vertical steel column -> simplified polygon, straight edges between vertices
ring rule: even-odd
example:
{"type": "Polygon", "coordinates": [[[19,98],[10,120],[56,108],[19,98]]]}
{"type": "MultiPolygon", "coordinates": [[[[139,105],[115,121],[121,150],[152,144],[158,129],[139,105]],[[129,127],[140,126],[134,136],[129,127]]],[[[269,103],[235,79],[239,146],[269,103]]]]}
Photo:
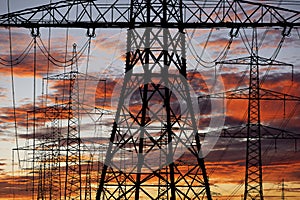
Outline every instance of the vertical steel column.
{"type": "Polygon", "coordinates": [[[257,36],[257,32],[256,28],[253,28],[251,51],[250,71],[249,88],[248,111],[247,133],[246,166],[244,199],[247,200],[257,200],[255,199],[263,200],[262,177],[262,170],[261,147],[261,132],[260,109],[260,96],[259,65],[258,57],[257,36]]]}
{"type": "Polygon", "coordinates": [[[73,63],[69,77],[69,88],[68,117],[68,126],[66,142],[64,145],[66,146],[66,164],[65,183],[65,187],[64,198],[73,200],[82,199],[82,192],[81,181],[82,183],[81,175],[82,177],[81,168],[81,141],[80,136],[79,113],[79,91],[77,78],[78,74],[77,57],[76,49],[76,45],[74,43],[73,48],[73,59],[74,57],[73,63]]]}

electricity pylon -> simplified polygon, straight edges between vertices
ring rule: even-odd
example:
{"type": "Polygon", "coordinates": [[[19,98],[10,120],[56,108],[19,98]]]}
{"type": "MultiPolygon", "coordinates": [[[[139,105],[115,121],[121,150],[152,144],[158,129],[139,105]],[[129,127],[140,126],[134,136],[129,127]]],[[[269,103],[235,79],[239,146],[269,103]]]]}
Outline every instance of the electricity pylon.
{"type": "MultiPolygon", "coordinates": [[[[94,149],[89,149],[84,143],[80,131],[80,122],[83,114],[98,115],[100,119],[103,113],[102,110],[94,108],[91,112],[90,106],[84,105],[83,98],[84,98],[80,87],[85,85],[82,81],[86,82],[93,81],[97,83],[104,80],[78,72],[78,60],[76,49],[76,44],[74,44],[73,49],[72,64],[69,72],[64,73],[47,77],[47,80],[57,80],[64,81],[68,94],[67,102],[63,102],[67,111],[67,133],[64,137],[60,139],[60,146],[63,150],[64,154],[60,156],[66,159],[62,162],[65,168],[64,172],[61,174],[64,179],[63,195],[64,199],[90,199],[91,191],[91,176],[90,176],[93,159],[94,149]],[[82,168],[85,164],[86,169],[82,168]],[[86,185],[83,185],[84,181],[86,185]]],[[[84,88],[84,90],[88,90],[90,88],[84,88]]]]}
{"type": "MultiPolygon", "coordinates": [[[[261,122],[261,101],[271,100],[276,101],[280,100],[284,102],[284,104],[288,101],[300,102],[300,97],[282,93],[262,88],[260,78],[260,67],[265,66],[289,66],[293,67],[293,65],[275,60],[264,58],[259,56],[257,30],[253,29],[250,52],[250,56],[240,58],[220,61],[216,64],[227,64],[240,66],[245,65],[250,66],[249,73],[249,87],[238,89],[222,93],[212,94],[201,96],[198,98],[212,98],[233,99],[248,100],[247,115],[247,122],[245,127],[239,128],[238,127],[223,129],[222,133],[219,137],[242,138],[247,138],[246,147],[246,159],[244,200],[250,200],[263,199],[263,181],[262,176],[263,174],[262,169],[263,165],[262,162],[261,141],[263,138],[274,139],[299,139],[300,136],[294,133],[283,130],[265,126],[261,122]]],[[[282,37],[286,36],[284,32],[282,37]]]]}
{"type": "MultiPolygon", "coordinates": [[[[122,94],[119,100],[109,145],[96,199],[112,199],[117,193],[120,199],[140,199],[144,198],[163,199],[189,198],[200,199],[204,195],[211,199],[208,180],[203,157],[199,157],[201,150],[200,140],[197,132],[196,109],[192,105],[198,101],[193,102],[186,78],[185,37],[184,32],[171,32],[167,29],[146,28],[145,30],[128,30],[127,40],[126,71],[120,94],[122,94]],[[185,149],[194,160],[190,162],[176,161],[183,153],[180,148],[185,149]],[[182,168],[182,164],[186,166],[189,170],[182,168]],[[126,155],[122,159],[122,154],[126,155]]],[[[147,13],[148,19],[151,13],[147,13]]]]}
{"type": "Polygon", "coordinates": [[[192,132],[192,137],[184,136],[191,146],[184,146],[192,155],[197,164],[193,175],[192,182],[187,182],[188,188],[182,192],[176,186],[182,180],[186,180],[189,176],[180,172],[180,164],[176,164],[176,160],[172,163],[174,157],[173,144],[183,144],[179,137],[174,134],[174,123],[183,123],[172,106],[172,95],[170,87],[176,85],[179,87],[173,87],[174,91],[181,93],[186,104],[192,103],[186,85],[186,80],[181,78],[186,76],[186,62],[184,54],[185,42],[184,35],[185,29],[230,28],[245,28],[268,27],[291,28],[300,26],[300,12],[241,0],[226,1],[222,0],[207,4],[196,1],[155,0],[143,1],[132,0],[128,5],[120,1],[115,1],[110,4],[93,1],[74,0],[57,2],[51,4],[7,14],[0,16],[0,25],[7,27],[17,27],[36,28],[47,27],[84,28],[88,30],[99,28],[128,28],[125,82],[122,88],[122,94],[128,95],[120,99],[113,128],[106,160],[101,179],[97,198],[118,195],[124,199],[133,198],[138,199],[141,192],[150,197],[150,193],[142,188],[146,177],[151,178],[155,176],[159,178],[159,183],[164,185],[165,189],[158,189],[160,194],[154,194],[155,198],[165,197],[171,199],[184,196],[199,193],[190,186],[197,182],[205,189],[207,198],[211,199],[209,186],[203,158],[199,154],[201,147],[191,109],[184,110],[185,117],[183,121],[187,119],[191,121],[187,130],[192,132]],[[165,159],[159,171],[151,170],[147,173],[142,170],[145,165],[145,155],[154,148],[164,149],[165,140],[168,144],[163,152],[165,159]],[[116,151],[122,149],[120,156],[132,147],[136,147],[135,151],[138,153],[136,165],[130,164],[134,173],[128,174],[127,162],[119,162],[117,167],[112,165],[116,151]],[[131,86],[140,93],[140,100],[141,104],[138,110],[127,110],[126,99],[130,93],[131,86]],[[157,140],[145,129],[152,119],[167,119],[159,121],[161,125],[157,140]],[[163,105],[162,109],[149,109],[151,99],[155,93],[163,105]],[[154,38],[160,42],[157,55],[150,42],[154,38]],[[135,73],[135,65],[141,63],[142,74],[135,73]],[[175,66],[177,74],[172,75],[173,80],[169,81],[171,70],[175,66]],[[169,29],[174,29],[179,36],[170,34],[169,29]],[[150,44],[136,45],[136,41],[143,41],[150,44]],[[129,124],[125,126],[120,126],[123,119],[129,124]],[[154,68],[159,70],[158,77],[155,77],[154,68]],[[176,41],[179,37],[178,43],[170,43],[170,38],[176,41]],[[175,45],[172,51],[169,44],[175,45]],[[155,82],[153,78],[163,81],[155,82]],[[177,175],[182,178],[174,180],[177,175]],[[201,173],[201,177],[193,176],[201,173]],[[111,184],[110,190],[105,188],[111,184]],[[138,45],[142,49],[135,49],[138,45]],[[133,128],[130,133],[128,128],[133,128]],[[110,176],[114,181],[110,182],[110,176]],[[141,33],[136,32],[139,28],[141,33]],[[147,146],[149,141],[151,147],[147,146]]]}
{"type": "MultiPolygon", "coordinates": [[[[63,73],[56,75],[48,76],[43,80],[61,81],[63,84],[63,89],[66,90],[67,98],[65,99],[64,95],[60,96],[58,100],[63,102],[59,105],[57,96],[55,105],[39,108],[29,112],[29,116],[38,116],[34,119],[31,117],[30,120],[41,121],[45,123],[51,123],[51,128],[47,128],[46,132],[34,139],[36,141],[34,150],[36,154],[33,166],[38,174],[37,183],[33,189],[37,191],[37,199],[84,199],[86,200],[91,199],[92,187],[91,176],[93,157],[96,150],[84,143],[80,134],[80,119],[83,115],[87,115],[92,118],[92,115],[97,115],[96,120],[92,120],[96,123],[103,116],[103,110],[89,105],[84,105],[82,91],[79,86],[86,87],[90,86],[88,82],[92,81],[98,83],[104,80],[78,72],[76,46],[74,43],[70,72],[63,73]],[[66,121],[67,127],[64,131],[62,127],[63,121],[66,121]]],[[[85,88],[87,91],[89,88],[85,88]]]]}
{"type": "MultiPolygon", "coordinates": [[[[40,165],[38,170],[39,174],[38,180],[37,199],[61,199],[62,195],[62,184],[63,182],[61,178],[61,164],[62,160],[61,153],[61,139],[63,138],[61,128],[60,121],[68,116],[68,111],[65,105],[59,104],[56,101],[55,105],[44,108],[39,108],[27,113],[31,117],[33,112],[43,118],[42,120],[46,123],[50,122],[50,128],[49,126],[44,134],[41,137],[35,138],[36,142],[35,149],[36,154],[38,154],[36,162],[37,163],[33,165],[40,165]]],[[[32,118],[29,120],[38,120],[32,118]]],[[[31,147],[27,148],[31,150],[31,147]]]]}

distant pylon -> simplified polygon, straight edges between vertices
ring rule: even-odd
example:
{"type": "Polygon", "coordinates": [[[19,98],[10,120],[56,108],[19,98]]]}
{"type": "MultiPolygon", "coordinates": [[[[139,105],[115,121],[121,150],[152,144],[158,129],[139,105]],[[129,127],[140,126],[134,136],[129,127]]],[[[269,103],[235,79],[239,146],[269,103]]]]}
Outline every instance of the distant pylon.
{"type": "MultiPolygon", "coordinates": [[[[261,66],[291,66],[293,65],[265,58],[259,56],[258,45],[257,29],[253,28],[250,52],[250,56],[239,58],[220,61],[216,64],[245,65],[250,66],[249,77],[249,86],[246,88],[238,89],[221,93],[207,95],[198,97],[234,99],[242,99],[248,101],[247,114],[247,121],[246,125],[240,128],[234,127],[232,128],[234,132],[232,132],[231,128],[224,129],[220,137],[241,138],[247,138],[246,149],[246,160],[245,179],[244,200],[264,200],[263,192],[262,167],[261,142],[261,138],[274,139],[280,138],[283,139],[295,139],[300,137],[298,135],[287,131],[266,126],[261,123],[261,114],[260,105],[262,100],[284,101],[293,101],[300,102],[300,97],[290,95],[265,89],[261,87],[260,76],[259,70],[261,66]],[[246,130],[246,135],[244,135],[244,130],[246,130]]],[[[286,37],[285,32],[283,32],[283,37],[286,37]]]]}
{"type": "Polygon", "coordinates": [[[284,179],[282,179],[281,188],[281,200],[285,200],[285,188],[284,179]]]}
{"type": "Polygon", "coordinates": [[[70,72],[52,76],[47,78],[49,80],[64,80],[68,81],[69,85],[67,89],[69,94],[66,106],[67,111],[68,109],[67,124],[67,134],[65,138],[61,139],[61,146],[65,148],[63,156],[65,160],[65,169],[63,177],[65,179],[64,182],[63,196],[65,200],[68,199],[76,200],[82,198],[82,185],[81,160],[82,142],[80,136],[79,113],[79,102],[78,69],[77,57],[76,48],[76,43],[73,46],[73,58],[70,72]]]}

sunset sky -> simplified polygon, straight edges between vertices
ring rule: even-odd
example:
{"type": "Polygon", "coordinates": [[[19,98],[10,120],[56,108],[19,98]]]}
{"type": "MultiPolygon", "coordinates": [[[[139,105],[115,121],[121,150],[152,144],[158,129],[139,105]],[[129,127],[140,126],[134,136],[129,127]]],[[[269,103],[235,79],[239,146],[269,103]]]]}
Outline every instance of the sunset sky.
{"type": "MultiPolygon", "coordinates": [[[[79,71],[105,81],[91,81],[81,84],[80,92],[85,94],[83,100],[86,109],[92,112],[92,107],[103,108],[114,113],[116,105],[111,102],[121,83],[124,70],[124,54],[126,50],[126,29],[97,29],[96,37],[91,40],[90,53],[88,57],[88,38],[86,34],[86,30],[78,29],[41,28],[41,34],[37,41],[37,69],[35,79],[33,69],[33,39],[30,34],[30,30],[23,28],[11,28],[13,59],[24,54],[24,58],[20,57],[21,63],[13,66],[13,76],[14,82],[12,82],[11,66],[4,60],[10,60],[9,30],[4,27],[0,27],[0,139],[0,199],[31,199],[30,182],[23,169],[29,166],[23,161],[29,157],[31,152],[17,151],[12,149],[23,147],[32,143],[32,121],[27,124],[27,112],[33,109],[33,101],[37,108],[62,102],[62,96],[68,92],[64,81],[44,81],[44,77],[67,72],[71,68],[58,67],[49,62],[41,49],[50,47],[50,53],[56,59],[62,61],[72,56],[73,44],[77,43],[77,52],[83,51],[79,61],[79,71]],[[15,128],[13,109],[13,92],[15,96],[16,124],[15,128]],[[45,99],[47,93],[47,102],[45,99]]],[[[249,66],[229,65],[215,66],[213,62],[227,45],[230,38],[228,29],[206,29],[204,30],[186,30],[188,48],[187,52],[189,85],[199,94],[204,91],[203,86],[211,87],[210,80],[219,75],[218,80],[223,84],[223,88],[213,91],[220,92],[247,87],[249,75],[249,66]],[[202,60],[198,60],[200,54],[202,60]]],[[[263,174],[265,200],[279,199],[281,195],[281,183],[284,178],[286,199],[300,199],[300,142],[293,140],[277,140],[275,146],[275,140],[262,140],[263,174]]],[[[206,157],[206,164],[214,199],[240,199],[243,194],[244,184],[246,143],[244,139],[230,138],[219,138],[218,142],[206,157]]],[[[300,43],[300,30],[294,28],[284,41],[276,60],[294,65],[293,69],[289,66],[264,66],[260,68],[260,76],[263,81],[261,87],[267,89],[300,97],[300,59],[299,55],[300,43]]],[[[285,103],[285,113],[283,101],[262,101],[261,106],[261,118],[262,124],[300,134],[300,103],[290,102],[285,103]]],[[[104,143],[108,137],[112,126],[113,114],[104,113],[101,119],[94,115],[83,119],[81,131],[89,145],[94,138],[98,144],[104,143]]],[[[259,53],[261,57],[269,58],[274,55],[282,37],[282,29],[274,28],[262,29],[258,29],[259,53]]],[[[246,123],[247,100],[225,100],[226,106],[224,126],[228,127],[240,125],[246,123]]],[[[247,49],[252,31],[248,29],[241,29],[231,44],[226,56],[229,59],[249,56],[247,49]]],[[[49,0],[30,0],[24,1],[10,0],[10,10],[13,11],[49,3],[49,0]]],[[[7,12],[7,0],[0,0],[0,15],[7,12]]],[[[47,131],[47,127],[41,125],[37,131],[41,136],[47,131]]],[[[296,6],[291,9],[300,11],[300,5],[296,6]]],[[[207,128],[200,125],[203,130],[207,128]]]]}

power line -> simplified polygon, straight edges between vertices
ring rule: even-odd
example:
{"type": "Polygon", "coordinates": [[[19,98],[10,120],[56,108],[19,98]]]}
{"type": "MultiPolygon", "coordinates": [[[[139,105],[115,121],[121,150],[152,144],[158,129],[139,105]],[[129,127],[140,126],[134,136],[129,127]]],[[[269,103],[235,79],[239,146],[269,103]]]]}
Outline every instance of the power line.
{"type": "MultiPolygon", "coordinates": [[[[15,137],[15,141],[17,149],[19,149],[18,140],[18,129],[17,124],[16,107],[15,89],[14,76],[14,71],[12,63],[12,38],[11,29],[10,27],[8,28],[9,32],[9,47],[11,66],[10,64],[11,74],[11,87],[12,95],[13,109],[14,125],[15,137]]],[[[20,161],[20,155],[18,151],[17,150],[17,155],[19,166],[21,166],[20,161]]],[[[9,0],[7,0],[8,13],[10,13],[10,9],[9,0]]]]}

